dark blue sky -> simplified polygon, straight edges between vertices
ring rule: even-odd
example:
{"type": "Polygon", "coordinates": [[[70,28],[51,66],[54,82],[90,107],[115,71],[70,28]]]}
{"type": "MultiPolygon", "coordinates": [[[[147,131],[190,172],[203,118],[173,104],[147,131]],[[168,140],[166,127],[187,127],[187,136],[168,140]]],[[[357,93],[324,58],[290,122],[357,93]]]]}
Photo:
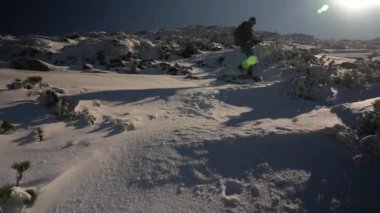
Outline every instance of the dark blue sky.
{"type": "Polygon", "coordinates": [[[380,37],[380,9],[376,8],[360,11],[350,11],[336,5],[331,5],[330,10],[321,16],[316,13],[317,9],[326,3],[330,4],[333,0],[90,0],[1,0],[0,11],[0,34],[40,34],[49,35],[62,34],[74,31],[117,31],[121,30],[130,32],[145,29],[152,30],[162,28],[178,27],[196,24],[211,25],[235,26],[252,16],[257,16],[257,30],[277,31],[281,33],[305,33],[314,35],[320,38],[350,38],[368,39],[380,37]]]}

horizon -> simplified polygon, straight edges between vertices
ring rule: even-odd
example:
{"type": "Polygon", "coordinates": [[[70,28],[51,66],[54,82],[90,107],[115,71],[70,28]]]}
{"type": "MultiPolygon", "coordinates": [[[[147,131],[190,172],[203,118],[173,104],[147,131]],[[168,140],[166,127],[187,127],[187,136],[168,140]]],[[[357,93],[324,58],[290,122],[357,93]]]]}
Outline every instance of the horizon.
{"type": "Polygon", "coordinates": [[[111,32],[121,31],[131,33],[143,30],[154,31],[161,29],[170,29],[181,28],[194,25],[230,27],[235,27],[252,16],[257,17],[257,25],[253,30],[258,31],[277,32],[281,34],[300,34],[311,35],[318,39],[353,40],[372,40],[380,37],[380,26],[376,23],[380,18],[379,7],[375,6],[366,8],[357,6],[357,9],[344,6],[337,0],[310,1],[300,0],[289,0],[285,2],[278,2],[271,0],[263,2],[258,0],[239,0],[232,3],[227,0],[214,1],[210,0],[196,0],[189,2],[185,0],[163,0],[159,1],[147,0],[131,0],[127,2],[120,0],[115,0],[105,3],[99,0],[90,1],[86,0],[80,1],[68,0],[63,2],[43,0],[37,0],[33,2],[26,2],[18,0],[7,0],[2,8],[1,14],[4,14],[4,18],[0,19],[0,35],[43,35],[47,36],[68,34],[74,32],[98,32],[102,31],[111,32]],[[323,13],[317,13],[318,9],[324,5],[329,5],[329,9],[323,13]]]}

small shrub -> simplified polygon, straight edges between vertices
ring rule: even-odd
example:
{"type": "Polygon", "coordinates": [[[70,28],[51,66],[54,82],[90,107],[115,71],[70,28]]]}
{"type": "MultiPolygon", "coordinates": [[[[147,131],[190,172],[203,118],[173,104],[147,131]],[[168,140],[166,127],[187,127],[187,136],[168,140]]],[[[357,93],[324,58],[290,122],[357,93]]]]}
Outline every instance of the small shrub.
{"type": "Polygon", "coordinates": [[[7,88],[10,90],[21,89],[23,86],[22,81],[19,79],[15,79],[12,83],[8,84],[7,83],[7,88]]]}
{"type": "Polygon", "coordinates": [[[184,58],[189,58],[194,55],[199,53],[199,51],[195,45],[190,43],[188,44],[187,44],[185,48],[181,51],[181,56],[184,58]]]}
{"type": "Polygon", "coordinates": [[[19,183],[23,177],[23,173],[30,167],[30,161],[23,161],[19,162],[14,162],[11,167],[12,168],[16,170],[16,186],[19,186],[19,183]]]}
{"type": "Polygon", "coordinates": [[[326,134],[332,137],[337,141],[340,143],[345,144],[349,146],[353,146],[357,144],[359,140],[357,136],[357,135],[356,131],[351,129],[345,125],[337,124],[332,127],[326,128],[324,130],[325,134],[326,134]]]}
{"type": "Polygon", "coordinates": [[[33,133],[34,137],[37,142],[42,142],[44,138],[42,137],[44,137],[43,134],[43,130],[39,127],[37,128],[33,131],[33,133]]]}
{"type": "Polygon", "coordinates": [[[58,95],[52,90],[51,89],[47,89],[47,90],[41,92],[40,95],[37,100],[39,103],[47,107],[52,107],[56,105],[58,103],[59,99],[58,95]]]}
{"type": "Polygon", "coordinates": [[[38,86],[41,85],[42,81],[43,78],[40,76],[29,76],[31,77],[27,77],[26,80],[25,79],[23,83],[26,85],[29,84],[34,86],[38,86]]]}
{"type": "Polygon", "coordinates": [[[359,116],[358,121],[357,131],[359,136],[364,137],[370,135],[375,135],[380,129],[380,114],[372,111],[368,112],[365,112],[359,116]]]}
{"type": "Polygon", "coordinates": [[[65,97],[60,97],[57,104],[56,105],[56,113],[55,113],[59,119],[63,119],[74,120],[77,116],[77,115],[74,109],[75,108],[72,103],[70,103],[68,99],[65,97]]]}
{"type": "Polygon", "coordinates": [[[14,126],[7,121],[2,121],[2,123],[0,127],[0,134],[6,134],[14,130],[14,126]]]}

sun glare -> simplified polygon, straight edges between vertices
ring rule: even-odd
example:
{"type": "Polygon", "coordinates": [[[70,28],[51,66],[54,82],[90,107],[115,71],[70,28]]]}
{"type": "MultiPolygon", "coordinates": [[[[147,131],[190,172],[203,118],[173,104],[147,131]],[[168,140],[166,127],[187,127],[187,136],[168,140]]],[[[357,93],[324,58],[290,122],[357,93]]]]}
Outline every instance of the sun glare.
{"type": "Polygon", "coordinates": [[[336,0],[339,4],[347,8],[356,10],[357,9],[359,10],[364,9],[368,9],[376,6],[380,6],[380,0],[336,0]]]}

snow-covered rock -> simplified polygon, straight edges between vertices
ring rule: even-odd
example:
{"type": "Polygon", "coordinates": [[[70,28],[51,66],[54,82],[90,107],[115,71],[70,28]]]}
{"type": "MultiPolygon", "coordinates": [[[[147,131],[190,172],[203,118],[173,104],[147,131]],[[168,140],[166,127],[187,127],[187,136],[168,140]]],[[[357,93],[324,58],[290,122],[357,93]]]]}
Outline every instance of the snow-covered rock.
{"type": "Polygon", "coordinates": [[[13,187],[9,199],[3,207],[3,211],[7,213],[21,213],[25,206],[25,202],[31,200],[32,198],[32,196],[24,189],[20,187],[13,187]]]}

